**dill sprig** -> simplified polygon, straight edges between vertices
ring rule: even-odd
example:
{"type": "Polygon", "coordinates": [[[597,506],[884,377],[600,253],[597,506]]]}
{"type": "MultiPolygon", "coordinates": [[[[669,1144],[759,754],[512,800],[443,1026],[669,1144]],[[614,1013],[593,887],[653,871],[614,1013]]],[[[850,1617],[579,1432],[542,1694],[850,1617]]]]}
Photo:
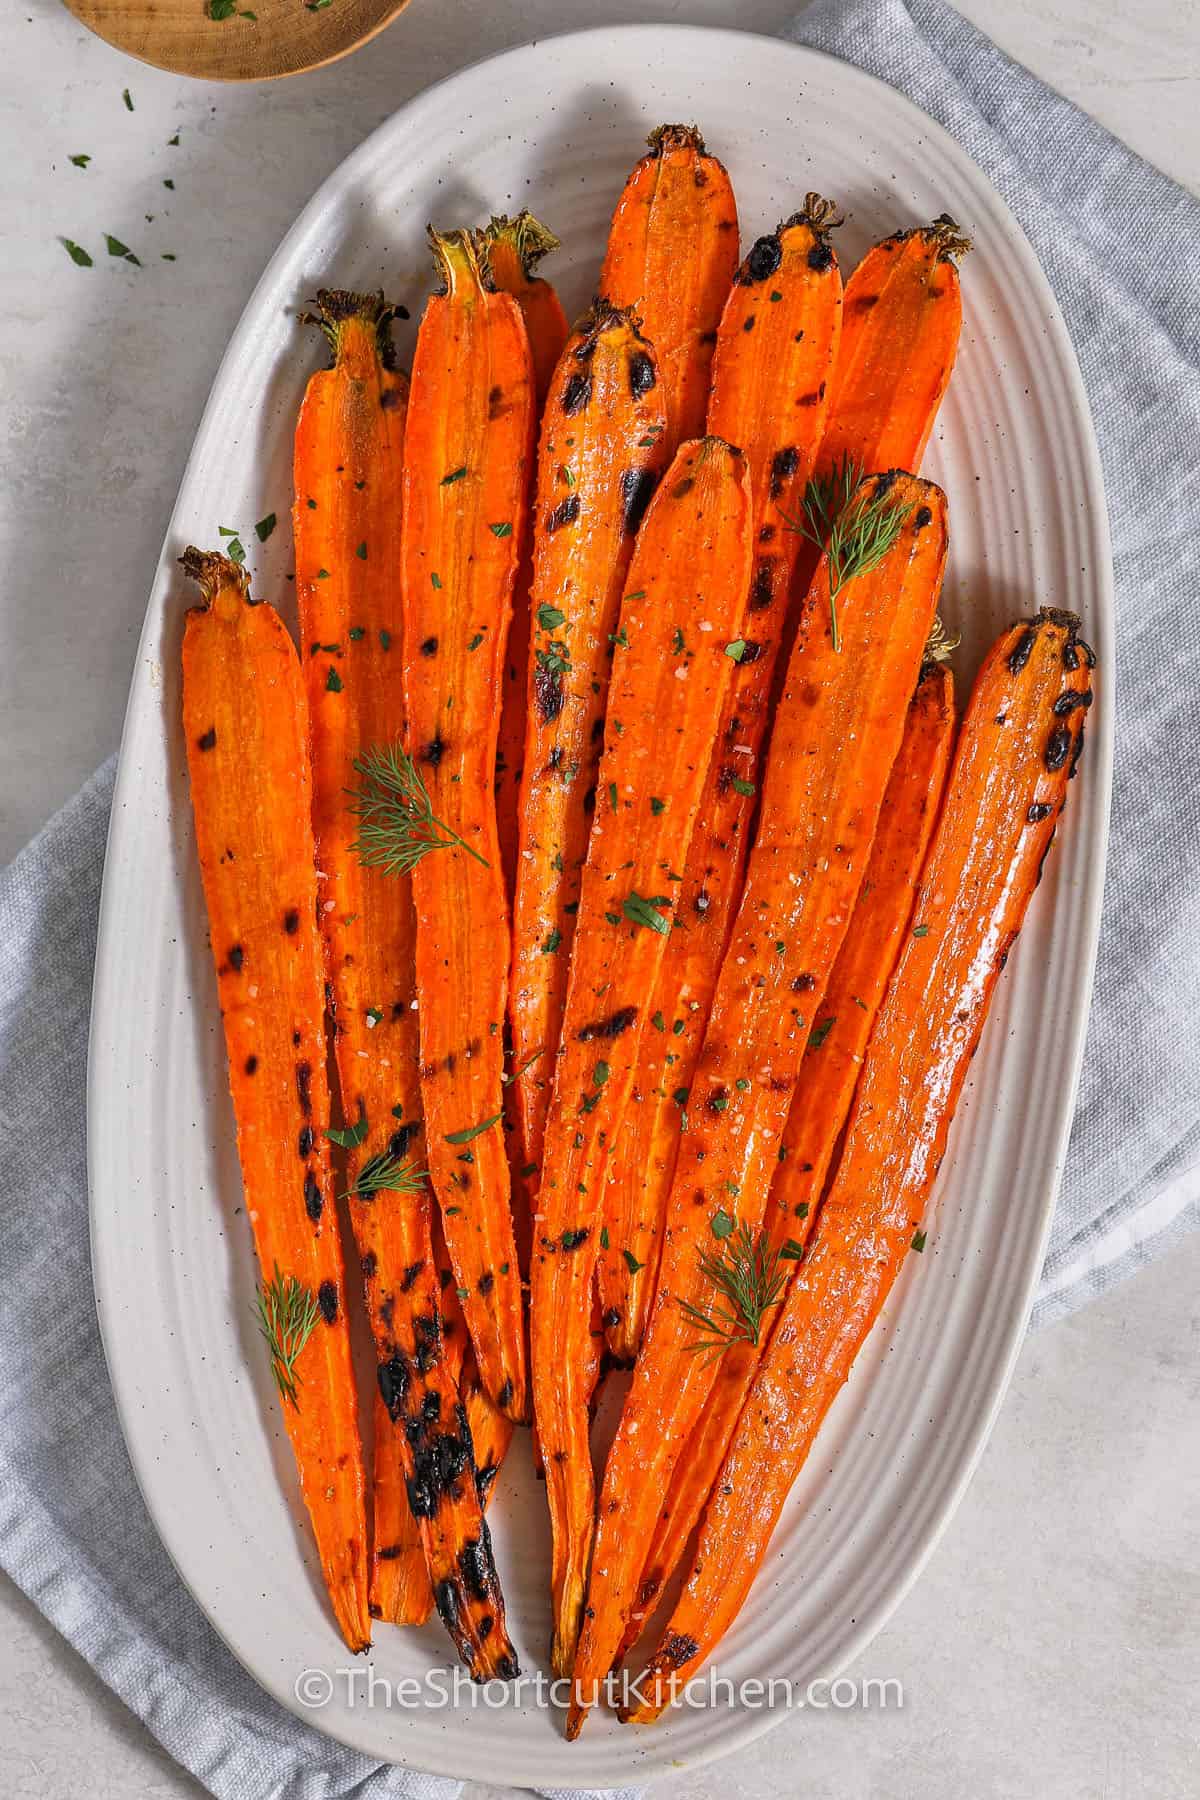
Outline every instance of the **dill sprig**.
{"type": "Polygon", "coordinates": [[[703,1307],[680,1299],[681,1311],[704,1333],[687,1347],[708,1357],[719,1356],[734,1343],[744,1342],[753,1346],[759,1344],[765,1315],[782,1301],[788,1275],[780,1267],[781,1253],[771,1249],[766,1232],[755,1237],[744,1220],[729,1232],[718,1250],[701,1250],[699,1257],[700,1270],[717,1292],[713,1300],[703,1307]]]}
{"type": "Polygon", "coordinates": [[[458,846],[487,868],[487,860],[434,815],[430,797],[420,773],[409,754],[399,745],[373,747],[353,762],[354,771],[362,778],[362,786],[349,791],[351,812],[359,821],[358,835],[352,847],[365,867],[382,869],[391,874],[409,874],[430,851],[458,846]]]}
{"type": "Polygon", "coordinates": [[[785,525],[827,553],[832,647],[837,654],[842,648],[837,599],[849,582],[876,569],[897,542],[908,507],[907,501],[893,494],[889,483],[872,491],[855,461],[848,454],[836,461],[827,475],[808,482],[798,515],[783,514],[785,525]]]}
{"type": "Polygon", "coordinates": [[[283,1277],[276,1263],[272,1280],[257,1289],[256,1299],[260,1331],[270,1351],[271,1371],[282,1398],[298,1409],[298,1389],[300,1378],[296,1371],[296,1364],[320,1316],[319,1304],[310,1289],[292,1275],[283,1277]]]}
{"type": "Polygon", "coordinates": [[[389,1152],[381,1152],[366,1161],[342,1197],[370,1198],[383,1190],[407,1194],[419,1193],[427,1180],[427,1171],[415,1169],[412,1164],[395,1157],[389,1152]]]}

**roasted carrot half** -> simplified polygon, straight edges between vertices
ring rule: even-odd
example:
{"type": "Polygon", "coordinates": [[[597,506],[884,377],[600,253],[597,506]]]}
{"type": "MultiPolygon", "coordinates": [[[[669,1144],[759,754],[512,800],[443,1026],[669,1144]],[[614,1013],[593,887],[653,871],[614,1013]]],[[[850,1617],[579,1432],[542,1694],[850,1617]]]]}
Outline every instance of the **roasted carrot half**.
{"type": "Polygon", "coordinates": [[[552,376],[569,333],[568,322],[554,286],[535,272],[543,259],[560,247],[558,238],[527,209],[512,217],[494,215],[482,235],[490,273],[497,289],[514,296],[521,310],[529,340],[535,392],[539,407],[544,403],[552,376]]]}
{"type": "Polygon", "coordinates": [[[755,839],[733,932],[717,983],[703,1046],[690,1090],[679,1098],[687,1117],[668,1205],[659,1281],[645,1336],[605,1471],[568,1733],[575,1736],[627,1633],[658,1508],[715,1377],[712,1355],[730,1334],[756,1336],[760,1321],[724,1313],[714,1271],[740,1250],[752,1257],[803,1052],[851,917],[936,608],[947,547],[947,506],[939,489],[910,476],[874,477],[860,488],[853,517],[823,555],[806,601],[773,733],[755,839]]]}
{"type": "Polygon", "coordinates": [[[641,1688],[647,1699],[629,1717],[648,1723],[711,1652],[745,1600],[789,1490],[910,1249],[924,1248],[924,1221],[958,1099],[999,977],[1036,886],[1081,748],[1093,659],[1069,614],[1045,612],[1003,634],[981,667],[964,721],[942,810],[921,880],[909,935],[875,1025],[834,1179],[821,1209],[810,1250],[793,1280],[705,1514],[685,1587],[641,1688]]]}
{"type": "MultiPolygon", "coordinates": [[[[435,1605],[429,1570],[405,1483],[395,1481],[394,1464],[382,1465],[376,1458],[375,1541],[372,1554],[371,1597],[373,1616],[398,1624],[423,1624],[435,1605]]],[[[497,1408],[483,1388],[454,1291],[448,1259],[443,1256],[438,1269],[442,1281],[443,1327],[447,1342],[447,1361],[456,1382],[470,1432],[474,1456],[475,1485],[481,1508],[486,1512],[513,1430],[512,1421],[497,1408]]]]}
{"type": "MultiPolygon", "coordinates": [[[[849,1111],[870,1032],[911,920],[916,888],[945,785],[954,733],[953,680],[946,666],[933,662],[926,666],[910,706],[900,749],[890,776],[871,852],[850,927],[836,961],[803,1058],[767,1209],[767,1239],[780,1302],[813,1223],[839,1137],[849,1111]]],[[[674,1474],[656,1523],[624,1646],[630,1646],[684,1552],[713,1484],[762,1353],[762,1344],[732,1343],[719,1360],[711,1393],[674,1474]]]]}
{"type": "Polygon", "coordinates": [[[597,788],[602,733],[623,589],[636,535],[663,465],[665,410],[654,354],[630,315],[600,300],[576,327],[555,372],[543,418],[534,522],[534,572],[531,598],[533,650],[528,672],[527,720],[510,1001],[514,1064],[527,1070],[516,1094],[522,1164],[540,1165],[563,1012],[583,869],[597,788]]]}
{"type": "Polygon", "coordinates": [[[433,818],[438,847],[416,860],[411,879],[417,917],[416,973],[425,1151],[464,1312],[485,1385],[502,1410],[519,1419],[527,1408],[522,1306],[502,1119],[504,1025],[510,956],[508,904],[500,860],[493,784],[506,646],[514,586],[525,530],[534,420],[534,398],[528,337],[516,300],[493,290],[479,243],[468,233],[430,234],[445,288],[428,301],[417,338],[404,462],[401,565],[404,608],[403,676],[410,754],[397,771],[411,798],[396,814],[401,849],[410,849],[413,817],[433,818]]]}
{"type": "Polygon", "coordinates": [[[679,1091],[689,1088],[740,893],[757,793],[771,688],[802,537],[785,522],[800,505],[825,426],[827,387],[839,342],[842,280],[828,236],[835,209],[816,194],[809,194],[803,211],[758,240],[738,270],[718,330],[708,429],[742,447],[751,473],[755,551],[741,653],[721,719],[681,888],[680,911],[687,928],[674,932],[665,950],[653,1007],[654,1029],[644,1035],[627,1122],[615,1145],[606,1202],[609,1248],[600,1252],[598,1278],[607,1345],[617,1361],[631,1362],[640,1344],[658,1267],[662,1220],[680,1136],[679,1091]]]}
{"type": "Polygon", "coordinates": [[[402,1473],[442,1616],[465,1663],[480,1679],[515,1668],[494,1565],[473,1481],[471,1440],[451,1370],[446,1367],[430,1229],[431,1197],[423,1166],[415,1012],[415,923],[410,882],[376,863],[367,849],[351,794],[373,758],[405,738],[398,656],[401,632],[399,494],[408,383],[391,365],[390,310],[380,297],[322,291],[319,321],[333,352],[333,366],[311,378],[297,425],[294,454],[296,583],[308,694],[318,901],[344,1123],[337,1134],[347,1148],[348,1198],[374,1341],[381,1412],[376,1415],[376,1464],[402,1473]]]}
{"type": "Polygon", "coordinates": [[[704,429],[717,328],[738,260],[738,219],[732,186],[723,165],[708,153],[696,126],[662,125],[649,136],[650,149],[631,172],[613,214],[599,290],[612,303],[635,311],[657,355],[666,397],[668,457],[683,440],[697,437],[704,429]]]}
{"type": "Polygon", "coordinates": [[[304,687],[292,640],[272,607],[251,602],[246,571],[221,556],[188,549],[181,565],[199,584],[203,603],[188,613],[183,644],[183,714],[198,852],[219,991],[245,1198],[260,1268],[259,1315],[334,1613],[348,1648],[356,1652],[369,1646],[365,1478],[328,1143],[330,1101],[326,1070],[322,947],[316,921],[317,899],[304,687]]]}
{"type": "MultiPolygon", "coordinates": [[[[568,324],[554,286],[534,272],[543,258],[559,247],[559,240],[526,209],[514,217],[494,216],[483,234],[491,275],[497,289],[514,296],[522,312],[530,345],[536,404],[539,416],[547,395],[551,378],[568,336],[568,324]]],[[[526,676],[530,639],[530,546],[527,534],[514,594],[513,612],[504,666],[504,693],[496,763],[496,804],[502,859],[510,901],[515,893],[519,803],[526,725],[526,676]]]]}
{"type": "Polygon", "coordinates": [[[627,1103],[636,1055],[665,942],[675,926],[676,861],[686,856],[719,712],[734,666],[728,651],[737,642],[749,575],[752,523],[749,480],[742,455],[720,440],[708,439],[682,445],[650,505],[635,548],[619,615],[602,755],[535,1215],[531,1278],[531,1354],[536,1422],[551,1518],[555,1671],[568,1673],[575,1650],[593,1529],[593,1481],[587,1433],[596,1359],[590,1333],[591,1297],[607,1153],[627,1103]]]}
{"type": "Polygon", "coordinates": [[[897,467],[917,470],[953,369],[960,335],[962,311],[957,259],[969,249],[969,241],[945,214],[929,226],[892,235],[873,247],[851,275],[845,290],[841,342],[831,388],[828,422],[819,460],[819,473],[826,474],[848,458],[859,474],[897,467]]]}

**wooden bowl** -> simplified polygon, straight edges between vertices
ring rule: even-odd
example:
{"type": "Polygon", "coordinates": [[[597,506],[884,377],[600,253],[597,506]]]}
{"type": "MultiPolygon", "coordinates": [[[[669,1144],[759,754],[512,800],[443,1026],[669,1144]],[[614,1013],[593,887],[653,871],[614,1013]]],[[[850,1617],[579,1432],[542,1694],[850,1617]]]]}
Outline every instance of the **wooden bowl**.
{"type": "Polygon", "coordinates": [[[278,78],[327,64],[349,53],[382,30],[403,9],[409,0],[330,0],[324,4],[293,0],[233,0],[229,16],[213,18],[210,7],[222,10],[230,0],[64,0],[70,11],[83,23],[115,47],[147,63],[169,71],[208,80],[253,81],[278,78]]]}

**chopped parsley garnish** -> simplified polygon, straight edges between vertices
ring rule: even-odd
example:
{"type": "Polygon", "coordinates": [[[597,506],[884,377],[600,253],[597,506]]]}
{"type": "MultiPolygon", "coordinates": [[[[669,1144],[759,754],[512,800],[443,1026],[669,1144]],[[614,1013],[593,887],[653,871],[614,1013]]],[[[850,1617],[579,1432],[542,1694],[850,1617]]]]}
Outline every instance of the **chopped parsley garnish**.
{"type": "Polygon", "coordinates": [[[537,617],[539,626],[544,630],[553,631],[565,623],[565,614],[558,608],[549,604],[544,604],[538,607],[537,617]]]}
{"type": "Polygon", "coordinates": [[[271,535],[276,527],[277,519],[276,515],[273,511],[257,522],[255,526],[255,532],[260,542],[265,542],[271,535]]]}
{"type": "Polygon", "coordinates": [[[622,911],[625,918],[634,925],[646,927],[664,936],[669,935],[671,928],[670,921],[666,919],[656,910],[657,906],[669,904],[669,897],[663,896],[644,897],[634,891],[623,901],[622,911]]]}
{"type": "Polygon", "coordinates": [[[69,238],[61,237],[60,241],[66,250],[72,261],[79,267],[93,267],[93,258],[83,247],[69,238]]]}

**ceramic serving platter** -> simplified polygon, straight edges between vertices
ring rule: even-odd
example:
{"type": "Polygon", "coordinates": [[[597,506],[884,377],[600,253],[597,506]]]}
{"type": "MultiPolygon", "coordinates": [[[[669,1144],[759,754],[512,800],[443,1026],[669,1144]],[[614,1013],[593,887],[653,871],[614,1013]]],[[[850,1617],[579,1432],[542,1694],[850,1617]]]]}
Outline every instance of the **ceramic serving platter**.
{"type": "MultiPolygon", "coordinates": [[[[1011,959],[954,1131],[924,1256],[913,1255],[791,1498],[754,1591],[720,1651],[718,1671],[732,1680],[829,1677],[861,1650],[917,1574],[964,1489],[996,1413],[1027,1318],[1065,1151],[1089,999],[1101,897],[1110,774],[1113,663],[1110,558],[1098,460],[1074,354],[1047,282],[1005,204],[953,141],[897,94],[845,65],[784,43],[734,33],[654,26],[587,31],[519,49],[467,70],[417,99],[376,132],[318,191],[269,264],[230,343],[196,439],[152,589],[128,710],[104,884],[91,1051],[89,1118],[94,1269],[101,1323],[121,1420],[147,1505],[182,1576],[236,1656],[282,1704],[363,1752],[452,1775],[544,1786],[625,1784],[732,1750],[785,1714],[750,1703],[692,1706],[643,1731],[595,1713],[575,1746],[532,1689],[507,1705],[443,1705],[395,1685],[451,1666],[442,1630],[377,1628],[372,1703],[363,1658],[353,1678],[326,1604],[252,1307],[256,1273],[241,1196],[216,994],[193,844],[180,717],[180,643],[188,593],[174,562],[186,543],[215,544],[219,524],[245,533],[257,592],[290,609],[290,437],[306,377],[323,360],[319,335],[296,318],[319,284],[384,289],[418,315],[431,278],[423,228],[471,223],[530,204],[564,243],[547,268],[572,313],[589,300],[614,199],[649,130],[661,121],[697,120],[734,177],[746,246],[819,189],[847,212],[836,246],[847,271],[874,238],[949,211],[976,242],[963,270],[966,319],[959,363],[923,470],[948,490],[953,538],[943,612],[961,636],[960,695],[989,639],[1015,616],[1046,602],[1078,611],[1101,663],[1080,777],[1019,947],[1011,959]],[[271,511],[281,523],[264,546],[251,528],[271,511]]],[[[523,1433],[499,1483],[492,1518],[511,1624],[526,1669],[542,1668],[549,1634],[546,1514],[523,1433]]]]}

